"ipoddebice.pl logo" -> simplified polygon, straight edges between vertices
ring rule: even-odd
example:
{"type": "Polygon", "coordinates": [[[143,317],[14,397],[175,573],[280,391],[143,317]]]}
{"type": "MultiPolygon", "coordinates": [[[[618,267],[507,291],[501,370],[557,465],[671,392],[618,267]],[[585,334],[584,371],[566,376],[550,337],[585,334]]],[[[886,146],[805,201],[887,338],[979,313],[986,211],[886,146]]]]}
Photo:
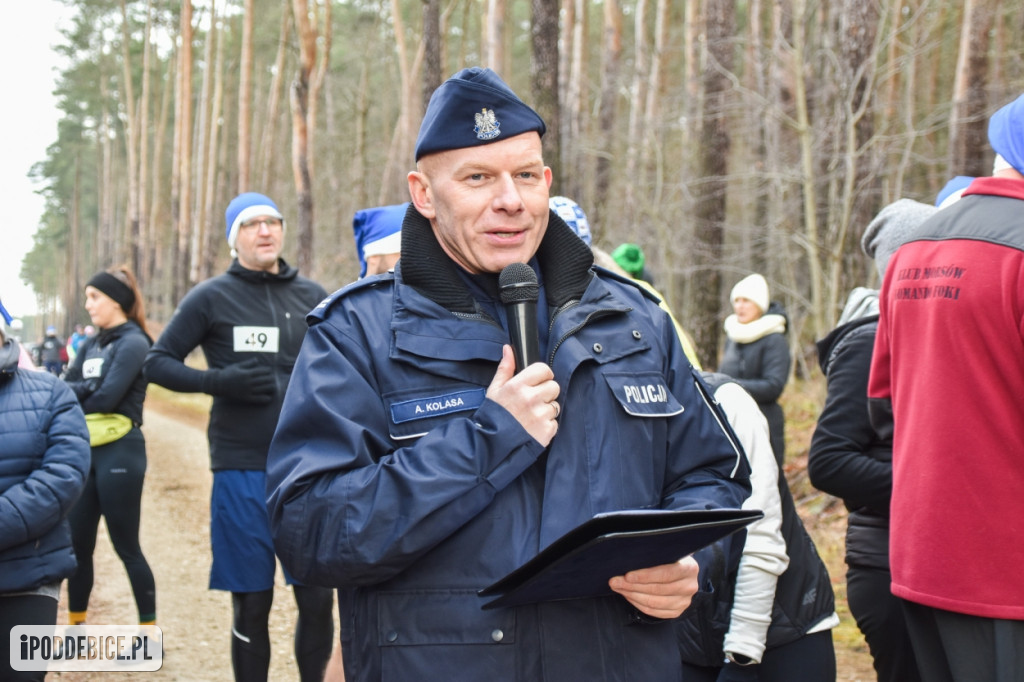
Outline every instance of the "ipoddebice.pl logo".
{"type": "Polygon", "coordinates": [[[9,645],[11,668],[18,671],[155,671],[161,669],[163,656],[162,631],[155,625],[41,625],[19,625],[11,629],[9,645]]]}

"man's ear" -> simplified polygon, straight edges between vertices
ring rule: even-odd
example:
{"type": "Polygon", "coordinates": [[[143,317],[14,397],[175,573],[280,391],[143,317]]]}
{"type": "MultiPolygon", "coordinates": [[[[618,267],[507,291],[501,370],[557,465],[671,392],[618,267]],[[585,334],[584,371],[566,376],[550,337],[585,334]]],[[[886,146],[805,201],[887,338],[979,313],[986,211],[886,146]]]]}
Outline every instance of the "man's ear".
{"type": "Polygon", "coordinates": [[[411,200],[419,213],[424,217],[428,219],[433,219],[436,213],[432,203],[432,195],[429,185],[429,181],[426,175],[419,171],[411,171],[407,177],[411,200]]]}

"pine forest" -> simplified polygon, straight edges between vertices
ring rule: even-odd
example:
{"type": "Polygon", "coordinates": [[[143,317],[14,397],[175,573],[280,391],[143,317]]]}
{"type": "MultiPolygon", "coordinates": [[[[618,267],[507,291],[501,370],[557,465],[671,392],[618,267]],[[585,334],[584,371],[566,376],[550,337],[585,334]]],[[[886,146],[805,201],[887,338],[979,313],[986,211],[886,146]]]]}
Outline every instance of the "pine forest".
{"type": "Polygon", "coordinates": [[[20,274],[34,289],[47,316],[68,325],[86,321],[82,283],[97,270],[125,262],[136,272],[152,319],[165,320],[190,286],[224,270],[231,258],[224,236],[224,207],[241,190],[274,196],[288,220],[284,258],[332,292],[358,276],[351,217],[360,208],[408,201],[406,178],[425,101],[443,80],[465,66],[487,66],[498,72],[546,120],[545,159],[555,174],[551,194],[572,197],[586,210],[597,246],[608,251],[626,241],[642,246],[655,285],[695,340],[706,366],[715,366],[731,286],[750,272],[764,273],[788,315],[797,373],[807,372],[812,344],[832,328],[851,287],[877,285],[874,268],[859,247],[864,228],[883,206],[904,196],[930,204],[950,177],[990,175],[994,158],[987,139],[988,115],[1024,91],[1024,4],[1007,0],[475,0],[65,0],[75,15],[65,28],[56,88],[62,114],[56,138],[31,173],[44,189],[46,209],[20,274]]]}

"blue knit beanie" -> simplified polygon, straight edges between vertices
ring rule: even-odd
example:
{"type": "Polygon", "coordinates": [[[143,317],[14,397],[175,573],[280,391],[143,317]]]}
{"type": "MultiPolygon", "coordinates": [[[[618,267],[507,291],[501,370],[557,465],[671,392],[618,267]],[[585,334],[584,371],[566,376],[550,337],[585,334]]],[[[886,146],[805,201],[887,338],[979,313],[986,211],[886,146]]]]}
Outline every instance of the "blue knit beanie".
{"type": "Polygon", "coordinates": [[[935,202],[935,206],[941,208],[952,203],[958,199],[963,192],[973,181],[976,178],[972,176],[955,176],[947,182],[937,195],[935,202]]]}
{"type": "Polygon", "coordinates": [[[592,237],[588,219],[580,206],[573,200],[563,196],[554,196],[549,198],[549,208],[557,214],[588,246],[592,246],[592,237]]]}
{"type": "Polygon", "coordinates": [[[988,136],[992,149],[1011,166],[1020,173],[1024,173],[1024,95],[1020,95],[1017,99],[1001,108],[992,115],[989,121],[988,136]]]}
{"type": "Polygon", "coordinates": [[[471,66],[458,72],[436,89],[432,95],[423,118],[415,149],[415,159],[437,152],[482,145],[513,137],[531,131],[536,131],[542,136],[547,128],[538,113],[523,102],[492,69],[471,66]]]}
{"type": "Polygon", "coordinates": [[[235,243],[240,225],[251,218],[265,215],[275,217],[283,221],[283,217],[275,203],[265,195],[253,192],[247,192],[236,196],[229,204],[225,212],[226,224],[226,238],[229,246],[234,249],[235,243]]]}
{"type": "Polygon", "coordinates": [[[400,253],[402,223],[410,202],[400,204],[357,210],[352,221],[357,254],[360,265],[360,278],[366,275],[366,260],[367,256],[391,253],[400,253]]]}

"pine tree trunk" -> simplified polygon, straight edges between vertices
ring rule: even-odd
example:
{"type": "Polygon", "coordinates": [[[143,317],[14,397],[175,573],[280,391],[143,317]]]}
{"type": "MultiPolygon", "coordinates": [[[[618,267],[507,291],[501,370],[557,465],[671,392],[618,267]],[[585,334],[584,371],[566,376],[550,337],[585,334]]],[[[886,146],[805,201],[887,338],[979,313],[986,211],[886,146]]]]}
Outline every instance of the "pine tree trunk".
{"type": "Polygon", "coordinates": [[[727,193],[726,172],[730,148],[726,104],[730,84],[727,75],[733,68],[731,41],[735,31],[734,4],[732,0],[708,0],[705,4],[707,56],[702,76],[703,106],[699,177],[704,178],[697,191],[695,217],[696,257],[700,282],[693,288],[695,296],[695,312],[692,331],[701,364],[705,367],[717,366],[721,302],[721,273],[718,266],[722,256],[727,193]]]}
{"type": "Polygon", "coordinates": [[[140,139],[140,125],[136,115],[130,49],[131,44],[127,11],[125,0],[121,0],[120,5],[122,21],[122,60],[123,100],[128,137],[127,142],[127,170],[128,192],[127,221],[128,220],[126,245],[128,253],[128,265],[134,274],[139,272],[140,223],[138,147],[140,139]]]}
{"type": "MultiPolygon", "coordinates": [[[[612,163],[616,153],[614,146],[615,137],[614,133],[617,122],[617,109],[616,105],[620,81],[622,49],[622,12],[617,0],[605,0],[603,9],[602,74],[598,122],[599,134],[597,144],[601,145],[601,152],[597,156],[594,195],[591,202],[593,209],[586,211],[591,220],[591,229],[603,234],[605,230],[601,227],[604,223],[612,180],[612,163]]],[[[601,234],[593,234],[592,238],[596,244],[601,234]]]]}
{"type": "Polygon", "coordinates": [[[951,175],[982,176],[990,174],[991,168],[981,150],[987,149],[987,116],[988,106],[987,95],[989,64],[989,36],[993,21],[991,0],[965,0],[960,44],[954,84],[953,105],[950,122],[949,163],[951,175]]]}
{"type": "Polygon", "coordinates": [[[531,40],[532,44],[531,77],[532,104],[545,122],[548,130],[542,139],[544,160],[551,169],[558,188],[565,185],[562,169],[562,159],[560,143],[560,118],[559,87],[558,22],[559,0],[532,0],[531,40]]]}
{"type": "Polygon", "coordinates": [[[300,271],[310,273],[313,256],[313,208],[312,179],[309,158],[309,128],[310,79],[316,60],[316,33],[310,19],[307,0],[293,0],[293,8],[300,55],[298,68],[291,86],[292,136],[292,167],[298,204],[298,253],[296,259],[300,271]]]}
{"type": "Polygon", "coordinates": [[[176,126],[177,168],[177,196],[173,208],[177,238],[174,263],[174,279],[172,289],[172,299],[178,301],[188,289],[189,257],[189,241],[191,233],[190,219],[192,164],[192,103],[192,7],[191,0],[182,0],[181,23],[181,44],[179,54],[179,80],[176,126]]]}
{"type": "Polygon", "coordinates": [[[250,190],[251,146],[252,135],[251,120],[253,53],[254,0],[244,0],[242,19],[242,35],[239,68],[237,134],[237,193],[250,190]]]}

